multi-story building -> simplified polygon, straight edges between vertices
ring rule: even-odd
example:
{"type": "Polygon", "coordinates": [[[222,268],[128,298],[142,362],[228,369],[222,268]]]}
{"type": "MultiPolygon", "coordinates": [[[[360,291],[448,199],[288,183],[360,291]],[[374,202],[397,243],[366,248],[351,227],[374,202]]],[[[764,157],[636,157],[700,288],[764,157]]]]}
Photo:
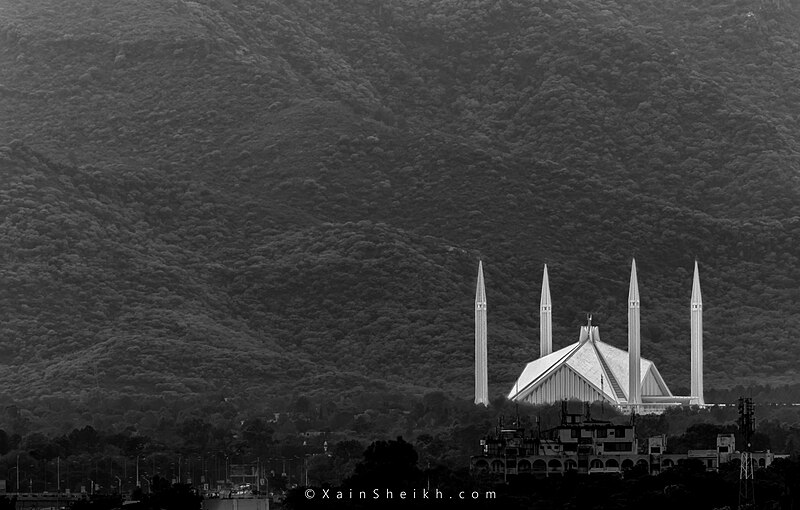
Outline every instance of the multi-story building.
{"type": "MultiPolygon", "coordinates": [[[[518,419],[513,427],[498,426],[494,433],[481,440],[481,453],[471,458],[471,470],[475,473],[489,473],[506,478],[523,474],[542,475],[557,475],[569,471],[586,474],[607,473],[623,473],[627,470],[636,468],[651,474],[655,474],[693,459],[701,462],[707,470],[716,470],[721,465],[740,459],[740,453],[735,450],[735,437],[731,434],[719,434],[716,449],[702,450],[690,450],[685,454],[671,454],[667,448],[666,437],[662,435],[648,438],[641,446],[635,435],[634,424],[614,424],[609,421],[592,419],[588,414],[567,412],[567,405],[564,401],[561,425],[548,430],[526,433],[525,429],[518,426],[518,419]]],[[[776,457],[771,451],[752,453],[755,468],[769,466],[776,457]]]]}

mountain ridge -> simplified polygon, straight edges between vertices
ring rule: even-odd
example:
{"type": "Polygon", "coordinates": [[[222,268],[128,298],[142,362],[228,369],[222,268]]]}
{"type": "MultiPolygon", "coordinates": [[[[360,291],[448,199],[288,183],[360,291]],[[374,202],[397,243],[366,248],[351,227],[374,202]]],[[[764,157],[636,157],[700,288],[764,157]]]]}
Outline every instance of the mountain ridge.
{"type": "Polygon", "coordinates": [[[706,387],[725,388],[754,381],[781,384],[796,381],[799,352],[788,340],[797,326],[800,178],[791,71],[797,65],[796,4],[776,10],[755,2],[620,5],[612,1],[540,2],[436,2],[424,8],[407,1],[344,5],[296,0],[254,6],[239,1],[139,2],[136,16],[124,16],[131,4],[2,0],[0,100],[0,146],[2,263],[0,305],[4,311],[0,376],[13,398],[34,402],[43,395],[77,396],[102,388],[112,398],[130,394],[146,400],[159,391],[188,400],[220,392],[278,405],[303,393],[323,400],[373,391],[470,393],[472,377],[472,302],[478,258],[485,262],[489,317],[490,394],[501,396],[536,352],[541,265],[550,266],[556,346],[570,344],[587,311],[593,313],[604,341],[625,348],[624,301],[631,258],[641,267],[643,355],[655,361],[671,388],[688,386],[690,267],[699,259],[706,315],[706,387]]]}

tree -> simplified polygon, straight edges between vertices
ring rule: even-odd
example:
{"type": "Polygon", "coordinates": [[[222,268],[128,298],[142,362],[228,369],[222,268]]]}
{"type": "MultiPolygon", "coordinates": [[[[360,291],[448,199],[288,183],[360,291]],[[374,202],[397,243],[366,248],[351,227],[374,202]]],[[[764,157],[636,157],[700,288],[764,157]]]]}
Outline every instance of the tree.
{"type": "Polygon", "coordinates": [[[259,418],[246,420],[242,427],[242,437],[246,445],[247,449],[258,456],[267,456],[271,447],[274,442],[273,436],[274,430],[268,426],[259,418]]]}
{"type": "Polygon", "coordinates": [[[190,452],[194,452],[199,453],[207,450],[212,436],[211,432],[212,426],[199,418],[193,418],[183,422],[179,428],[179,432],[180,436],[183,441],[184,449],[190,452]]]}
{"type": "Polygon", "coordinates": [[[364,452],[363,459],[356,467],[354,475],[345,484],[363,487],[410,487],[421,480],[421,472],[417,466],[418,456],[413,446],[405,441],[399,436],[397,440],[373,442],[364,452]]]}
{"type": "Polygon", "coordinates": [[[10,450],[9,436],[4,430],[0,429],[0,455],[6,455],[10,450]]]}

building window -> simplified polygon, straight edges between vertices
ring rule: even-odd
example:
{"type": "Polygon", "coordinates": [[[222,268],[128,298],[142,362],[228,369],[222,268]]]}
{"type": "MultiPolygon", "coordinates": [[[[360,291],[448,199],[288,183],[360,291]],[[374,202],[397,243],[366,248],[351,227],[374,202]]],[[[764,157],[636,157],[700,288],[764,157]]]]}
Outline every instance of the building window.
{"type": "Polygon", "coordinates": [[[632,451],[632,442],[603,442],[603,447],[606,452],[627,452],[632,451]]]}
{"type": "Polygon", "coordinates": [[[600,429],[596,429],[596,437],[601,438],[606,438],[608,434],[606,433],[608,433],[607,429],[603,428],[598,428],[600,429]]]}
{"type": "Polygon", "coordinates": [[[578,428],[572,428],[571,431],[571,436],[572,438],[576,438],[580,437],[580,429],[578,428]]]}

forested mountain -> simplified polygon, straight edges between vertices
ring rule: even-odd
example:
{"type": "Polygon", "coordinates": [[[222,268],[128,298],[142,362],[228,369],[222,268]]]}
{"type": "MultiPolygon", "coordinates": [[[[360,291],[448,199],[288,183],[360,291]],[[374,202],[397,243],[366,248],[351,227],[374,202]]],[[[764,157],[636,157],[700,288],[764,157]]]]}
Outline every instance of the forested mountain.
{"type": "Polygon", "coordinates": [[[655,361],[672,390],[689,385],[689,301],[692,263],[699,259],[704,298],[706,387],[724,389],[736,384],[796,382],[800,350],[793,333],[800,329],[800,159],[800,7],[796,2],[647,0],[626,3],[609,0],[333,1],[153,0],[90,3],[83,0],[0,0],[0,373],[5,399],[51,410],[87,406],[109,398],[138,417],[134,402],[163,397],[172,402],[236,399],[280,405],[304,394],[322,401],[375,392],[470,394],[472,390],[474,285],[479,258],[485,262],[489,315],[490,392],[504,395],[524,364],[538,354],[538,303],[542,264],[550,266],[556,347],[572,343],[590,311],[604,341],[625,348],[627,279],[632,255],[639,265],[644,356],[655,361]]]}

